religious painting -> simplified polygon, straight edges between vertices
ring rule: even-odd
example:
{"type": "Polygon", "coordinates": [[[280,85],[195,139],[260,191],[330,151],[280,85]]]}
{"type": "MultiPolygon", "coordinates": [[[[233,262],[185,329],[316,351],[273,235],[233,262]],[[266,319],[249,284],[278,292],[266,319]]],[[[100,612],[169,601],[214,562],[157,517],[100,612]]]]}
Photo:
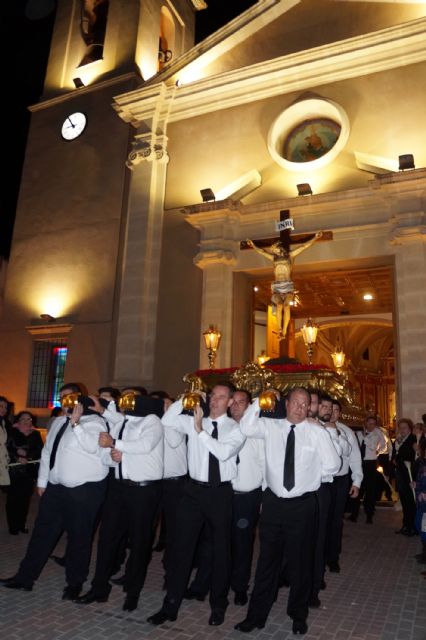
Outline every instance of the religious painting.
{"type": "Polygon", "coordinates": [[[322,157],[332,149],[340,136],[341,128],[340,124],[328,118],[311,118],[300,123],[290,131],[284,142],[284,151],[283,156],[288,162],[299,163],[310,162],[322,157]]]}

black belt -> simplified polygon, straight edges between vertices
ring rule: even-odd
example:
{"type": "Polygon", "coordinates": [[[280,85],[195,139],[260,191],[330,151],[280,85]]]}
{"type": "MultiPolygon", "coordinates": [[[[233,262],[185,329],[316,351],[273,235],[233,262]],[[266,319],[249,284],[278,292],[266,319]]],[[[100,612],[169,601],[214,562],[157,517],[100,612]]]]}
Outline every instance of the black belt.
{"type": "Polygon", "coordinates": [[[137,486],[142,487],[160,483],[162,481],[160,480],[151,480],[143,481],[139,482],[128,479],[116,479],[117,482],[130,486],[137,486]]]}
{"type": "Polygon", "coordinates": [[[261,486],[258,487],[252,490],[246,491],[241,491],[233,489],[233,493],[236,495],[246,495],[251,493],[258,492],[260,489],[261,491],[261,486]]]}
{"type": "Polygon", "coordinates": [[[229,481],[222,482],[217,485],[214,485],[208,482],[207,482],[196,480],[190,477],[189,480],[191,483],[197,485],[209,488],[215,488],[221,486],[226,486],[231,484],[231,482],[229,481]]]}
{"type": "Polygon", "coordinates": [[[187,478],[187,474],[183,475],[170,477],[166,477],[162,479],[165,481],[177,481],[182,480],[187,478]]]}

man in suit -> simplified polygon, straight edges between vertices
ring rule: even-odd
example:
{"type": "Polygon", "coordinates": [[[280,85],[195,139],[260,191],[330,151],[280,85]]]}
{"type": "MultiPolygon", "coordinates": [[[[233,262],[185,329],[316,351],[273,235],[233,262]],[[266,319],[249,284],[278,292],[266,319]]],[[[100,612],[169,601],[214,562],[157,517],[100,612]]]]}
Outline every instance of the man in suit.
{"type": "Polygon", "coordinates": [[[202,528],[205,524],[210,528],[213,548],[213,559],[210,598],[211,613],[208,624],[215,626],[223,623],[228,602],[227,597],[229,586],[231,559],[231,545],[230,538],[232,511],[232,480],[237,474],[237,455],[245,440],[236,422],[227,416],[227,410],[232,403],[233,389],[227,384],[219,384],[213,387],[210,397],[208,417],[203,417],[203,411],[199,406],[195,408],[193,416],[182,414],[182,400],[173,403],[163,416],[164,429],[174,429],[188,435],[188,459],[189,477],[180,506],[177,525],[177,536],[173,550],[172,569],[167,576],[167,591],[161,610],[147,619],[154,626],[176,619],[187,585],[197,541],[202,528]]]}

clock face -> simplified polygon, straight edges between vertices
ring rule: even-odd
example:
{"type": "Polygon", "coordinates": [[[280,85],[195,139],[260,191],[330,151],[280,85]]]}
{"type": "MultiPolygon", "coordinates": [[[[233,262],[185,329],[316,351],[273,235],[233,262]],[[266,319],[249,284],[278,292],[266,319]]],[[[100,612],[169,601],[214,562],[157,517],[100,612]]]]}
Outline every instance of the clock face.
{"type": "Polygon", "coordinates": [[[87,119],[86,115],[81,112],[75,112],[66,117],[62,125],[61,132],[62,137],[66,140],[72,140],[78,137],[83,132],[85,128],[87,123],[87,119]]]}

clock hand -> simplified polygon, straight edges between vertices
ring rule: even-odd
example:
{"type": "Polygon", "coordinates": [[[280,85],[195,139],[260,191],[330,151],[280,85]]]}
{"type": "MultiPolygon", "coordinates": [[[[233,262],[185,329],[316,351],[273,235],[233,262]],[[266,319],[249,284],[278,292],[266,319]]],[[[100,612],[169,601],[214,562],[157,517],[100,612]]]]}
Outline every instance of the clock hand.
{"type": "Polygon", "coordinates": [[[71,117],[66,118],[68,119],[72,127],[75,128],[75,126],[72,122],[70,118],[71,117]]]}

